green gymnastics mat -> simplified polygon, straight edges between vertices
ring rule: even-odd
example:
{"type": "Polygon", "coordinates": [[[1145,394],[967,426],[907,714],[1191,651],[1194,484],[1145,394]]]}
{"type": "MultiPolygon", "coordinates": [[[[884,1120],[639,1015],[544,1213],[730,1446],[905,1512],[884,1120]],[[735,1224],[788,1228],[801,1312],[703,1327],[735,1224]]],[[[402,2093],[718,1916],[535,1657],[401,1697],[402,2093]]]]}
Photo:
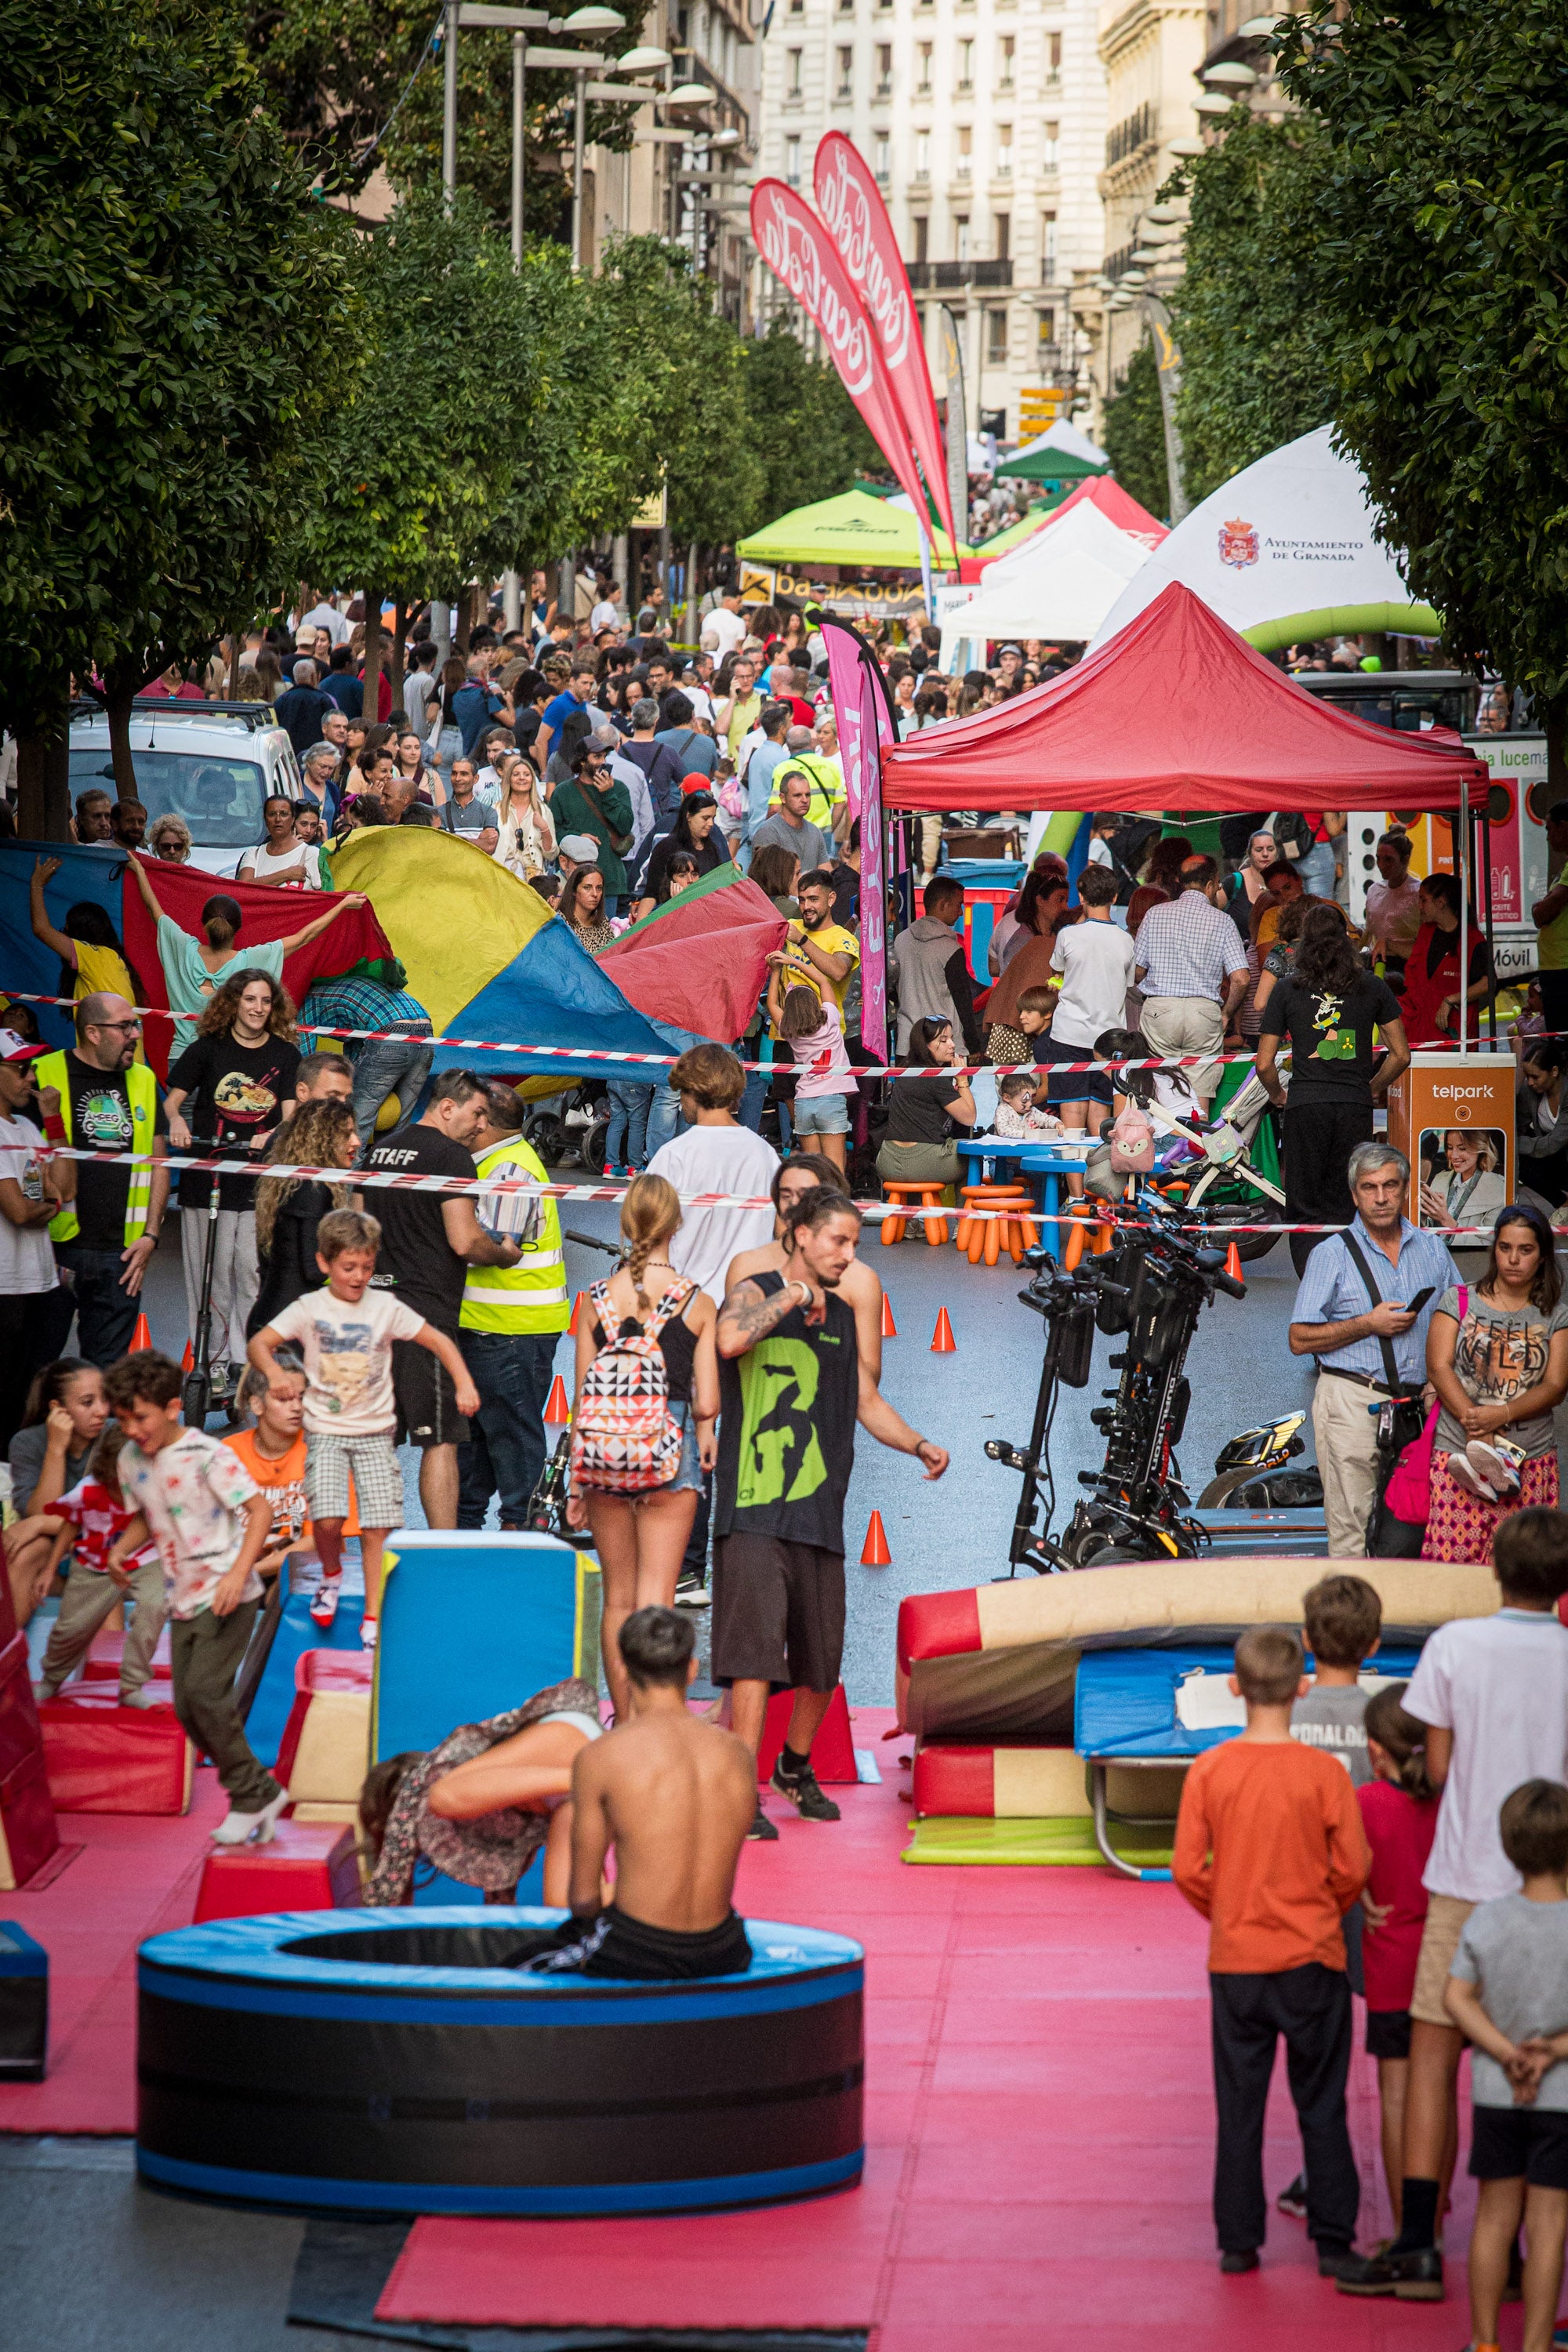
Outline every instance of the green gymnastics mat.
{"type": "MultiPolygon", "coordinates": [[[[904,1863],[948,1865],[1107,1865],[1095,1839],[1093,1822],[1089,1817],[1033,1818],[929,1817],[913,1822],[911,1842],[901,1853],[904,1863]]],[[[1141,1868],[1169,1868],[1173,1857],[1168,1838],[1162,1840],[1161,1831],[1143,1831],[1111,1821],[1110,1839],[1120,1857],[1141,1868]]]]}

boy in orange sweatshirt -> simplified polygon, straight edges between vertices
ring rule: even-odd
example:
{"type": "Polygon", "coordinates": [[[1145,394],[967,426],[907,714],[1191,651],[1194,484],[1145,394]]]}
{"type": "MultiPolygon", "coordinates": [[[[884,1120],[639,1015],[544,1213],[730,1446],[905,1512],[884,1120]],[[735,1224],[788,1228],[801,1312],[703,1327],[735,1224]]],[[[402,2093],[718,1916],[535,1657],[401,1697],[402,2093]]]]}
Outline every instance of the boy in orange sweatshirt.
{"type": "Polygon", "coordinates": [[[1279,2036],[1285,2039],[1289,2084],[1301,2130],[1308,2185],[1307,2231],[1318,2247],[1320,2275],[1334,2278],[1351,2256],[1359,2205],[1359,2181],[1345,2115],[1345,2087],[1352,2045],[1352,2011],[1342,1919],[1365,1883],[1370,1859],[1351,1779],[1336,1758],[1291,1738],[1291,1705],[1308,1691],[1301,1644],[1291,1630],[1259,1626],[1237,1643],[1231,1688],[1247,1701],[1247,1730],[1200,1756],[1188,1773],[1178,1820],[1172,1874],[1186,1899],[1209,1920],[1212,2034],[1217,2119],[1214,2207],[1222,2273],[1255,2270],[1267,2231],[1262,2151],[1266,2104],[1279,2036]]]}

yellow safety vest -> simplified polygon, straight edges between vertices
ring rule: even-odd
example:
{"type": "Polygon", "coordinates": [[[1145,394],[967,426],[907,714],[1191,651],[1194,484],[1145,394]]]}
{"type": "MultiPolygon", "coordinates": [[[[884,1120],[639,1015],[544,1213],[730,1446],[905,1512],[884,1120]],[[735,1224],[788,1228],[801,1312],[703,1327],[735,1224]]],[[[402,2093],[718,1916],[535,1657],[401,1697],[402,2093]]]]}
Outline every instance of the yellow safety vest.
{"type": "MultiPolygon", "coordinates": [[[[461,1328],[516,1335],[558,1333],[566,1329],[569,1319],[561,1228],[554,1201],[547,1198],[539,1203],[538,1229],[533,1240],[522,1242],[522,1256],[516,1267],[472,1266],[468,1273],[459,1320],[461,1328]]],[[[549,1181],[543,1164],[520,1136],[492,1146],[475,1160],[479,1176],[514,1174],[531,1176],[542,1183],[549,1181]]]]}
{"type": "MultiPolygon", "coordinates": [[[[146,1229],[153,1187],[151,1156],[156,1124],[157,1091],[153,1071],[143,1064],[133,1065],[123,1073],[133,1126],[132,1150],[148,1155],[144,1162],[131,1169],[123,1232],[126,1247],[140,1238],[146,1229]]],[[[35,1066],[39,1087],[57,1087],[68,1142],[73,1141],[72,1104],[67,1054],[63,1050],[42,1057],[35,1066]]],[[[72,1241],[80,1230],[74,1202],[62,1209],[47,1226],[51,1240],[58,1244],[72,1241]]]]}
{"type": "Polygon", "coordinates": [[[776,769],[770,788],[770,811],[782,807],[783,789],[793,774],[804,774],[811,787],[811,798],[805,816],[825,835],[830,835],[834,812],[845,799],[846,789],[841,769],[837,762],[822,755],[801,753],[794,755],[776,769]]]}

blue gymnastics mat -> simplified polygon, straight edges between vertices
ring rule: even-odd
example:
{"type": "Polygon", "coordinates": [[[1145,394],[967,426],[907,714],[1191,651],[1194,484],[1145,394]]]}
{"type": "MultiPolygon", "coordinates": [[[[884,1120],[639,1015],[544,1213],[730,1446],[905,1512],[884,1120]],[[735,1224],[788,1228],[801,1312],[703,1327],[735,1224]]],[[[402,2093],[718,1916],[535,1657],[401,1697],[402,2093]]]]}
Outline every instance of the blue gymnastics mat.
{"type": "MultiPolygon", "coordinates": [[[[1234,1651],[1220,1644],[1176,1649],[1086,1652],[1079,1662],[1076,1679],[1074,1743],[1075,1751],[1088,1758],[1190,1759],[1236,1735],[1231,1729],[1189,1730],[1177,1719],[1175,1697],[1177,1684],[1194,1669],[1227,1676],[1234,1669],[1234,1651]]],[[[1417,1660],[1415,1651],[1378,1652],[1369,1663],[1374,1672],[1394,1678],[1408,1678],[1417,1660]]]]}

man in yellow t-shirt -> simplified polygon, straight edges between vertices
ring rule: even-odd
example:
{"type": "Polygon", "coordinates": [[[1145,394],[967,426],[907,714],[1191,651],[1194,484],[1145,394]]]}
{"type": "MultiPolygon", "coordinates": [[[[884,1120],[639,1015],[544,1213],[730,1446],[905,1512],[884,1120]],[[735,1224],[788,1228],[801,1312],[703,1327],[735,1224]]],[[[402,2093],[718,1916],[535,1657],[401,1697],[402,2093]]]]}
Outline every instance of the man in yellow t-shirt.
{"type": "Polygon", "coordinates": [[[859,945],[853,931],[833,920],[833,886],[826,873],[803,878],[797,890],[802,921],[790,925],[785,943],[784,987],[800,982],[815,989],[819,997],[829,992],[842,1020],[846,998],[859,961],[859,945]]]}

